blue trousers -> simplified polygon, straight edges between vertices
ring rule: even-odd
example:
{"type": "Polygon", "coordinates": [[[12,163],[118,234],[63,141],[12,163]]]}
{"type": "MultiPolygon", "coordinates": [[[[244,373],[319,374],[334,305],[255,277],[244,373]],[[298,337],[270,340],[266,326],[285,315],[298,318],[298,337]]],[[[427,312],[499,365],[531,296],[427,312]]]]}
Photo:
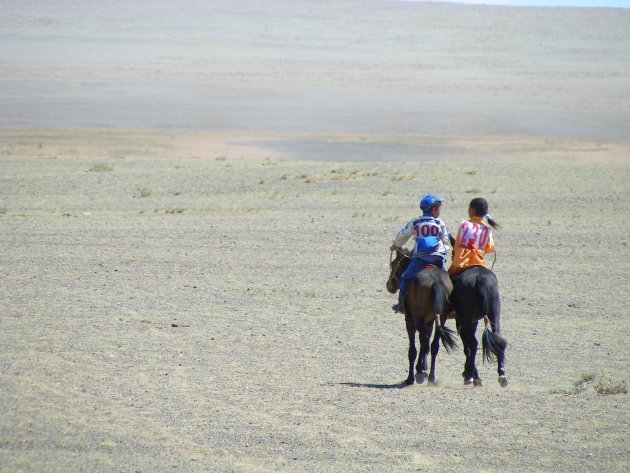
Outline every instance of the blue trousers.
{"type": "Polygon", "coordinates": [[[407,268],[401,277],[400,284],[400,297],[404,296],[407,293],[410,281],[415,278],[422,267],[429,265],[433,265],[445,271],[444,258],[438,255],[426,255],[428,256],[417,257],[413,257],[407,268]]]}

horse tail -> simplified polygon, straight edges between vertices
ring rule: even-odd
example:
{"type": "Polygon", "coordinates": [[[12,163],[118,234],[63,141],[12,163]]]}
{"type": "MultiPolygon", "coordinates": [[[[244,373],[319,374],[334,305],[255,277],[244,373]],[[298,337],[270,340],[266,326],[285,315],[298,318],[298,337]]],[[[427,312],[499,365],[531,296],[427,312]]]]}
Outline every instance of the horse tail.
{"type": "Polygon", "coordinates": [[[438,280],[433,283],[431,287],[433,307],[432,307],[434,314],[440,314],[444,313],[444,310],[449,303],[449,295],[448,291],[445,286],[442,282],[438,280]]]}
{"type": "Polygon", "coordinates": [[[443,314],[449,303],[449,294],[444,284],[434,283],[432,287],[433,310],[435,315],[436,331],[436,336],[440,337],[443,346],[448,354],[457,347],[455,332],[451,329],[441,324],[439,314],[443,314]]]}
{"type": "Polygon", "coordinates": [[[439,323],[439,316],[440,315],[436,314],[436,336],[439,336],[442,342],[442,344],[447,353],[449,353],[457,347],[457,343],[455,333],[453,330],[446,326],[439,323]]]}
{"type": "Polygon", "coordinates": [[[494,309],[492,306],[492,296],[493,296],[490,285],[484,280],[477,280],[476,288],[479,296],[479,301],[481,308],[482,314],[487,315],[494,315],[494,309]]]}
{"type": "Polygon", "coordinates": [[[482,335],[482,348],[484,361],[493,362],[495,357],[503,357],[507,346],[507,341],[499,334],[492,331],[487,316],[485,318],[486,325],[482,335]]]}
{"type": "Polygon", "coordinates": [[[496,285],[491,283],[488,278],[477,279],[476,287],[478,292],[481,309],[484,316],[485,328],[482,335],[482,346],[483,358],[489,362],[493,362],[495,357],[503,357],[508,342],[498,333],[492,330],[491,325],[500,315],[500,301],[496,285]]]}

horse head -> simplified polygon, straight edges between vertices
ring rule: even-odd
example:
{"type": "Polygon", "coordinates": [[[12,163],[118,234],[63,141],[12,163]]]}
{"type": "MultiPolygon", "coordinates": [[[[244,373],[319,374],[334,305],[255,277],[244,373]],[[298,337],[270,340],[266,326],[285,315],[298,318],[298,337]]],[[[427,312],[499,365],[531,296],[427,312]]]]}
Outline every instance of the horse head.
{"type": "Polygon", "coordinates": [[[392,248],[390,259],[390,274],[386,284],[387,291],[393,294],[399,289],[401,276],[409,264],[411,256],[411,251],[403,249],[403,250],[393,247],[392,248]]]}

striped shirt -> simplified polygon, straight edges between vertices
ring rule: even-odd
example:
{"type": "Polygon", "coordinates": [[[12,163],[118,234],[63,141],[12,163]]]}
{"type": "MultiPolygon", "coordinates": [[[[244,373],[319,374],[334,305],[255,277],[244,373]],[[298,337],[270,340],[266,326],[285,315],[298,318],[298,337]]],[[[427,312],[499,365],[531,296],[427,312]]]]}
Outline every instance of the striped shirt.
{"type": "Polygon", "coordinates": [[[488,267],[485,258],[485,253],[494,253],[495,249],[492,234],[491,227],[483,223],[482,217],[475,217],[470,220],[462,221],[455,241],[453,259],[448,271],[452,275],[456,275],[468,268],[472,266],[481,266],[488,267]]]}

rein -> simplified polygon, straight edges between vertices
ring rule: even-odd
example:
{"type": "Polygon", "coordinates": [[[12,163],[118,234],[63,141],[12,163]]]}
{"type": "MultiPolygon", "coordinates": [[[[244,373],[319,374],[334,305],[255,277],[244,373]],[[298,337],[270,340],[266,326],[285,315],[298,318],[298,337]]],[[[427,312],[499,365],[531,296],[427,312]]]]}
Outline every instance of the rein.
{"type": "MultiPolygon", "coordinates": [[[[397,262],[395,267],[392,271],[390,278],[390,280],[395,281],[398,285],[400,280],[400,279],[397,274],[398,273],[398,269],[400,265],[404,258],[410,258],[410,256],[405,254],[401,252],[401,257],[399,261],[397,262]]],[[[395,259],[394,255],[395,253],[399,253],[395,250],[391,250],[390,255],[390,268],[395,259]]]]}
{"type": "MultiPolygon", "coordinates": [[[[393,255],[397,253],[397,250],[391,250],[390,255],[390,266],[395,259],[393,255]]],[[[409,258],[411,257],[403,253],[402,254],[401,252],[402,256],[399,262],[398,261],[397,268],[400,264],[400,263],[403,259],[404,258],[409,258]]]]}

